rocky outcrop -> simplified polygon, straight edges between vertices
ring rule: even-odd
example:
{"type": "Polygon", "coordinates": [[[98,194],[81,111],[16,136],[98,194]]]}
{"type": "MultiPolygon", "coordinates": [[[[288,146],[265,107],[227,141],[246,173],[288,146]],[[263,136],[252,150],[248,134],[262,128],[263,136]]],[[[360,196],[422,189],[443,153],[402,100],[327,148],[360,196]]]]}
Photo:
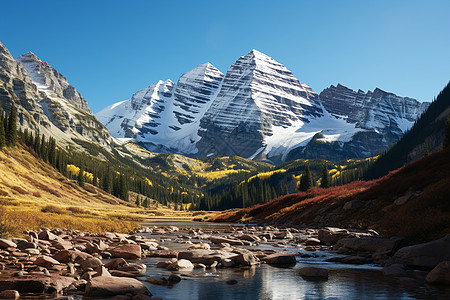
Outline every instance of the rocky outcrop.
{"type": "Polygon", "coordinates": [[[11,105],[15,103],[18,115],[18,120],[22,129],[27,128],[32,131],[54,137],[60,145],[70,145],[79,148],[83,146],[74,143],[74,139],[94,143],[111,150],[113,140],[107,129],[94,117],[86,101],[76,89],[68,83],[66,78],[45,62],[41,61],[37,56],[30,52],[14,59],[4,45],[0,43],[0,103],[5,111],[9,112],[11,105]]]}
{"type": "Polygon", "coordinates": [[[27,70],[33,81],[38,87],[42,87],[50,90],[58,96],[66,99],[77,108],[87,113],[92,114],[87,102],[75,88],[69,84],[66,77],[65,77],[52,67],[46,62],[42,62],[33,52],[28,52],[16,58],[16,61],[20,62],[27,70]]]}
{"type": "Polygon", "coordinates": [[[388,149],[391,145],[395,144],[412,125],[417,118],[427,109],[430,103],[426,102],[422,103],[413,98],[405,97],[401,97],[377,88],[373,91],[363,92],[362,90],[354,91],[340,84],[336,86],[331,86],[323,90],[319,96],[325,108],[333,117],[344,120],[349,124],[354,124],[357,129],[361,129],[358,134],[353,136],[353,138],[342,145],[342,151],[354,155],[351,157],[362,157],[388,149]]]}
{"type": "Polygon", "coordinates": [[[441,262],[450,260],[450,234],[443,238],[425,243],[406,247],[402,248],[395,253],[394,257],[402,262],[407,266],[420,269],[430,270],[436,267],[441,262]]]}

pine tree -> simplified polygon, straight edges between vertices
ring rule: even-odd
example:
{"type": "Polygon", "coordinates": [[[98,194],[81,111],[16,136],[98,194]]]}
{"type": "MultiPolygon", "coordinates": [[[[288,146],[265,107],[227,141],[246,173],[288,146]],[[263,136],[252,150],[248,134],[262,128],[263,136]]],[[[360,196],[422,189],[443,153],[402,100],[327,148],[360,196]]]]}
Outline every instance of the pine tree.
{"type": "Polygon", "coordinates": [[[425,140],[424,146],[424,150],[423,157],[427,157],[429,154],[429,148],[427,140],[425,140]]]}
{"type": "Polygon", "coordinates": [[[51,165],[55,167],[57,166],[56,163],[56,141],[54,138],[50,138],[49,140],[48,155],[48,160],[51,165]]]}
{"type": "Polygon", "coordinates": [[[305,191],[306,191],[313,187],[313,182],[311,173],[308,165],[306,165],[301,177],[299,186],[299,190],[304,192],[305,191]]]}
{"type": "Polygon", "coordinates": [[[47,143],[45,137],[45,135],[43,134],[41,139],[40,146],[40,155],[42,159],[42,160],[47,161],[48,156],[47,155],[47,143]]]}
{"type": "Polygon", "coordinates": [[[445,127],[445,135],[444,139],[443,146],[444,149],[450,146],[450,113],[447,117],[445,127]]]}
{"type": "Polygon", "coordinates": [[[16,145],[17,141],[17,114],[14,102],[13,102],[8,120],[8,126],[6,132],[6,142],[7,146],[11,147],[16,145]]]}
{"type": "Polygon", "coordinates": [[[324,165],[322,172],[321,188],[329,188],[330,186],[330,178],[328,169],[326,165],[324,165]]]}
{"type": "Polygon", "coordinates": [[[119,185],[118,196],[123,200],[128,201],[128,187],[126,179],[124,175],[121,175],[119,179],[119,185]]]}
{"type": "Polygon", "coordinates": [[[78,181],[79,186],[84,187],[85,180],[84,176],[84,172],[83,168],[80,168],[77,178],[77,183],[78,181]]]}
{"type": "Polygon", "coordinates": [[[0,107],[0,150],[4,148],[6,145],[6,140],[4,124],[4,114],[2,109],[0,107]]]}
{"type": "Polygon", "coordinates": [[[35,137],[34,140],[33,144],[33,148],[38,157],[40,157],[40,149],[41,151],[40,142],[40,136],[39,132],[38,132],[35,137]]]}

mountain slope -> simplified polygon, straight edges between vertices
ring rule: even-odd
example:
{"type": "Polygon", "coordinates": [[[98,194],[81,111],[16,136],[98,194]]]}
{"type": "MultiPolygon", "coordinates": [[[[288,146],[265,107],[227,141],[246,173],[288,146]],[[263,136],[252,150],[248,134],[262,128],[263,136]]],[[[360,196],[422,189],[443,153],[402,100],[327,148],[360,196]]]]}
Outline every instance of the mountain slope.
{"type": "Polygon", "coordinates": [[[450,154],[450,149],[446,149],[412,163],[380,179],[367,182],[354,182],[343,186],[326,189],[314,188],[304,192],[282,196],[267,203],[249,208],[227,213],[217,217],[214,221],[229,222],[244,221],[277,224],[331,226],[363,229],[372,228],[387,236],[403,236],[418,241],[435,239],[450,233],[450,204],[448,197],[450,190],[450,162],[448,158],[450,154]]]}
{"type": "Polygon", "coordinates": [[[136,93],[131,99],[111,105],[96,114],[97,118],[108,128],[115,137],[122,138],[133,138],[149,150],[159,152],[174,152],[184,154],[191,154],[196,152],[195,144],[199,138],[197,134],[199,122],[211,104],[211,99],[216,93],[222,81],[223,74],[211,64],[207,63],[198,66],[180,77],[176,85],[170,80],[164,82],[160,81],[143,90],[136,93]]]}
{"type": "Polygon", "coordinates": [[[86,101],[76,89],[68,83],[66,78],[45,62],[41,61],[37,56],[30,52],[14,59],[5,46],[0,43],[0,98],[2,107],[8,112],[15,101],[18,112],[19,123],[24,128],[28,128],[35,132],[55,137],[61,145],[74,147],[78,149],[83,148],[73,140],[82,140],[94,143],[110,149],[113,139],[106,128],[94,117],[86,101]]]}
{"type": "Polygon", "coordinates": [[[133,223],[119,221],[116,217],[122,215],[128,215],[138,220],[144,217],[144,211],[109,194],[98,188],[86,183],[85,188],[81,188],[77,184],[63,176],[50,166],[27,151],[21,145],[0,151],[0,233],[18,236],[26,229],[31,230],[38,229],[42,227],[57,227],[100,232],[107,230],[129,231],[137,227],[133,223]]]}
{"type": "Polygon", "coordinates": [[[428,110],[419,118],[411,129],[386,153],[381,156],[370,168],[367,175],[367,179],[378,178],[385,175],[392,170],[400,167],[409,162],[416,160],[424,155],[425,143],[431,153],[437,151],[441,148],[444,137],[445,120],[450,113],[450,82],[440,93],[434,101],[429,106],[428,110]]]}

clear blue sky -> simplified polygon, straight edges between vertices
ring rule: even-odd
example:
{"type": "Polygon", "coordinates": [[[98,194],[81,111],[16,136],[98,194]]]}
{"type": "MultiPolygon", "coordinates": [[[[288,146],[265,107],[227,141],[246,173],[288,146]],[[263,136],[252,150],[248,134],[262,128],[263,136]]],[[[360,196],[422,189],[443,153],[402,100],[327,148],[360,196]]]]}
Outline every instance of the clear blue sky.
{"type": "Polygon", "coordinates": [[[431,101],[450,79],[450,1],[402,1],[398,0],[380,1],[212,1],[82,1],[30,1],[2,1],[0,39],[15,57],[28,51],[33,52],[60,72],[85,96],[94,113],[117,101],[129,99],[133,93],[160,79],[176,81],[180,75],[205,62],[210,62],[225,73],[236,59],[254,49],[264,52],[289,68],[299,80],[308,84],[318,93],[332,84],[341,83],[353,89],[371,90],[377,87],[400,95],[413,97],[421,101],[431,101]]]}

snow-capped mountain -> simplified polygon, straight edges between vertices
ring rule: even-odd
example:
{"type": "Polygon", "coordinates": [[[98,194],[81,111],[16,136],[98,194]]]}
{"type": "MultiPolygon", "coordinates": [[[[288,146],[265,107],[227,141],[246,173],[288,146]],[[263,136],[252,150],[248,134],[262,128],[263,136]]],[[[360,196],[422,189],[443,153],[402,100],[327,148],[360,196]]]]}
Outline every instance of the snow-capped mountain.
{"type": "Polygon", "coordinates": [[[278,137],[289,129],[300,128],[311,119],[323,117],[324,113],[317,95],[311,88],[294,77],[291,71],[270,57],[256,50],[252,51],[236,61],[227,72],[219,92],[208,111],[202,119],[199,133],[202,137],[197,146],[200,155],[217,155],[221,154],[236,155],[252,158],[261,153],[268,153],[275,148],[280,146],[278,137]]]}
{"type": "Polygon", "coordinates": [[[40,60],[37,56],[30,52],[14,59],[6,47],[0,43],[0,98],[2,107],[8,112],[13,101],[16,105],[21,126],[56,138],[60,145],[82,147],[74,142],[78,140],[90,142],[109,148],[113,138],[105,127],[93,115],[86,101],[76,89],[68,83],[67,79],[48,64],[40,60]]]}
{"type": "Polygon", "coordinates": [[[209,62],[198,66],[194,69],[182,75],[175,86],[171,80],[161,81],[151,85],[146,89],[140,91],[133,95],[131,99],[111,105],[96,114],[97,118],[110,130],[113,135],[119,138],[134,138],[149,150],[161,152],[168,151],[177,152],[185,154],[192,154],[197,152],[195,145],[200,138],[197,133],[200,121],[211,104],[212,100],[217,93],[223,78],[223,74],[209,62]]]}
{"type": "Polygon", "coordinates": [[[414,99],[407,97],[401,97],[377,88],[373,91],[363,92],[362,90],[354,91],[340,84],[336,86],[331,86],[320,93],[320,98],[324,106],[334,117],[341,118],[345,118],[348,123],[355,123],[359,128],[383,130],[395,128],[403,133],[405,132],[407,128],[411,127],[414,122],[428,107],[430,103],[426,102],[422,103],[414,99]]]}
{"type": "Polygon", "coordinates": [[[340,85],[324,90],[320,96],[304,83],[300,82],[287,68],[272,58],[256,50],[241,57],[230,67],[225,76],[216,68],[209,63],[201,65],[182,75],[175,86],[170,80],[153,84],[148,88],[136,93],[131,99],[114,104],[96,114],[99,120],[118,138],[132,138],[152,151],[178,153],[191,156],[236,155],[253,159],[268,159],[274,162],[280,162],[299,157],[337,159],[369,156],[387,148],[394,143],[425,109],[427,105],[410,98],[404,98],[376,89],[373,93],[354,92],[340,85]]]}

